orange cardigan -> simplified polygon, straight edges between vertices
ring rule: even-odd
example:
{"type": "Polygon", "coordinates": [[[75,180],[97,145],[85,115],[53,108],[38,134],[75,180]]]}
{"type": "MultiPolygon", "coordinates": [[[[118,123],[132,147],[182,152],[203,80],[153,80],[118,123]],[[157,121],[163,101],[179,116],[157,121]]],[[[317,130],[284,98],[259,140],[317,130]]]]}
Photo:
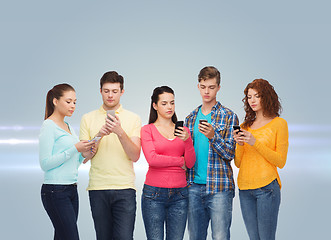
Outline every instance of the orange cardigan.
{"type": "Polygon", "coordinates": [[[237,180],[239,189],[242,190],[255,189],[263,187],[267,185],[276,179],[281,187],[281,183],[277,169],[278,168],[283,168],[286,162],[288,147],[288,129],[287,122],[282,118],[276,117],[271,122],[260,128],[254,130],[248,127],[247,131],[251,132],[256,139],[256,143],[252,146],[246,143],[242,146],[237,144],[234,164],[239,168],[238,180],[237,180]]]}

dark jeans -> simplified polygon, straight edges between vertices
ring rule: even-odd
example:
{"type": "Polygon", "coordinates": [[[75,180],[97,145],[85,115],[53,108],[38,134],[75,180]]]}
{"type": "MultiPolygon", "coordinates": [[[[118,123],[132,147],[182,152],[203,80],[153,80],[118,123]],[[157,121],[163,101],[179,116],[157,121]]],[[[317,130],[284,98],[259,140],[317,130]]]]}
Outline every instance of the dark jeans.
{"type": "Polygon", "coordinates": [[[78,211],[79,203],[77,189],[77,185],[61,185],[43,184],[41,190],[41,197],[43,205],[45,209],[51,220],[55,230],[54,235],[54,240],[78,240],[79,238],[78,230],[77,225],[78,211]]]}
{"type": "Polygon", "coordinates": [[[163,188],[144,185],[142,197],[142,212],[147,238],[149,240],[164,240],[164,224],[166,227],[166,240],[182,240],[184,235],[186,224],[187,219],[188,199],[188,192],[187,187],[181,188],[163,188]]]}
{"type": "Polygon", "coordinates": [[[89,194],[91,210],[95,228],[97,240],[132,240],[134,228],[136,212],[136,191],[133,189],[122,189],[120,190],[90,190],[89,194]]]}

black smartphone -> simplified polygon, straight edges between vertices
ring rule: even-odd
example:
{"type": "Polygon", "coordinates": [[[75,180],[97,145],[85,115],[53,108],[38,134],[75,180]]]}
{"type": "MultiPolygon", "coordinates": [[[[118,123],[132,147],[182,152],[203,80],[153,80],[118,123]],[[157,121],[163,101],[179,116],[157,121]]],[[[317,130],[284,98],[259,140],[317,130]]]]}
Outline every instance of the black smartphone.
{"type": "Polygon", "coordinates": [[[184,123],[184,121],[177,121],[175,124],[175,129],[174,134],[176,134],[176,129],[178,129],[178,127],[183,127],[184,123]]]}
{"type": "Polygon", "coordinates": [[[236,130],[240,130],[236,133],[239,134],[237,133],[242,132],[239,125],[233,125],[233,129],[236,130]]]}

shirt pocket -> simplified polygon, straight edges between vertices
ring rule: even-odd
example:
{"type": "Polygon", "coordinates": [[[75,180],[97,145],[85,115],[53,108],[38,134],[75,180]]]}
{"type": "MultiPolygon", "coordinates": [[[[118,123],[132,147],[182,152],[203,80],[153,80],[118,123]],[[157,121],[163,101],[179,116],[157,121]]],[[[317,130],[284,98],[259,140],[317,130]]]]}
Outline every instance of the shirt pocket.
{"type": "Polygon", "coordinates": [[[225,124],[216,124],[215,131],[216,132],[221,135],[222,138],[224,138],[226,133],[227,127],[227,125],[225,124]]]}

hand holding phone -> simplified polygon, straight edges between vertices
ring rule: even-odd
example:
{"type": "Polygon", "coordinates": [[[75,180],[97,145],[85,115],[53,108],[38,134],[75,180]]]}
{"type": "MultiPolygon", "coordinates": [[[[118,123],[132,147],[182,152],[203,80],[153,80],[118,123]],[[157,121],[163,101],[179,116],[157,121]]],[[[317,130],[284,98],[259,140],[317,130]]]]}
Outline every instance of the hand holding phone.
{"type": "Polygon", "coordinates": [[[239,132],[243,132],[242,131],[239,125],[233,125],[233,129],[236,130],[240,130],[236,133],[238,134],[239,132]]]}
{"type": "Polygon", "coordinates": [[[183,127],[184,123],[184,121],[177,121],[175,124],[174,136],[175,134],[176,136],[176,131],[177,129],[180,130],[179,127],[183,127]]]}

